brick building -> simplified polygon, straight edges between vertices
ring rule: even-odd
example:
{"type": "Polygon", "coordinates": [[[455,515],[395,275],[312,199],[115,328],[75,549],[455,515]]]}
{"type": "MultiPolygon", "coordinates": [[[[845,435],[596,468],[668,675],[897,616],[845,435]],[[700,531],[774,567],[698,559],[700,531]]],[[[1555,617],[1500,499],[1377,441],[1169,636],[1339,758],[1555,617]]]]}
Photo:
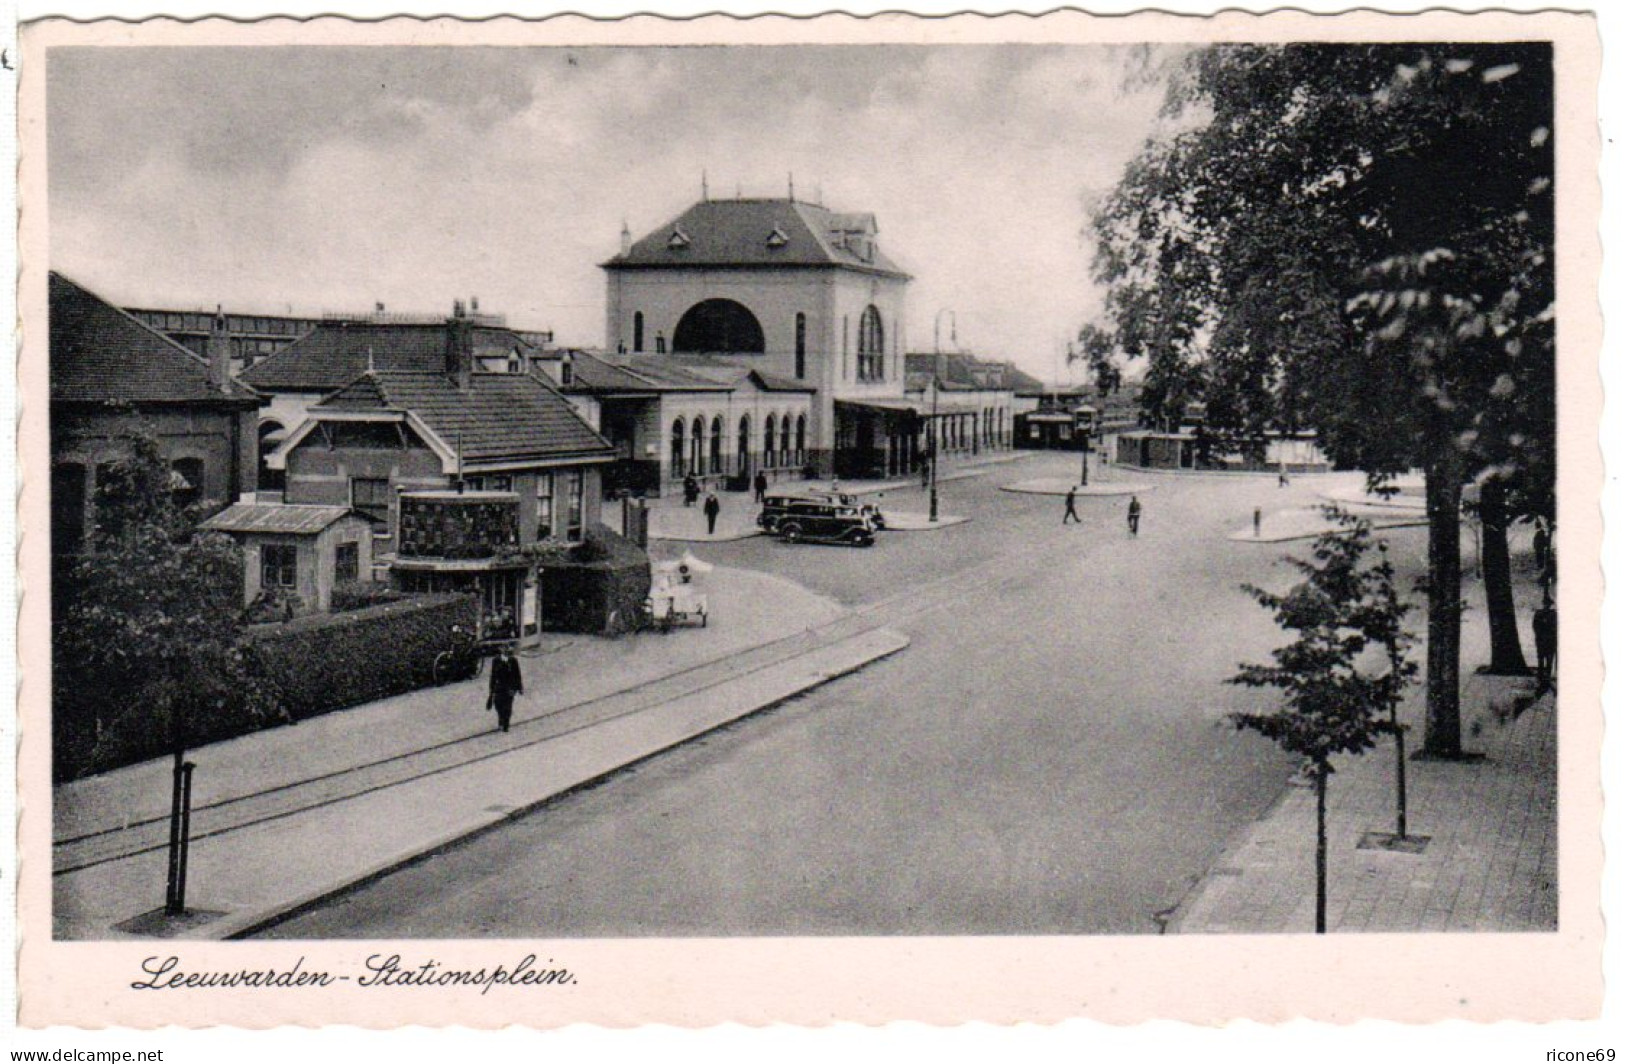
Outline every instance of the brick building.
{"type": "Polygon", "coordinates": [[[488,614],[514,617],[524,635],[540,629],[539,568],[548,542],[578,543],[600,519],[601,479],[616,453],[558,391],[531,372],[479,371],[473,321],[454,318],[437,368],[366,369],[349,384],[309,407],[306,418],[267,459],[268,466],[285,474],[285,497],[288,504],[350,507],[378,521],[372,546],[375,563],[397,586],[422,591],[466,590],[480,594],[488,614]]]}
{"type": "Polygon", "coordinates": [[[263,397],[230,378],[229,350],[218,341],[223,330],[217,326],[208,358],[190,351],[62,275],[49,274],[49,319],[52,545],[58,558],[80,552],[94,523],[97,480],[105,465],[128,454],[132,435],[152,434],[172,472],[172,483],[180,501],[206,512],[220,509],[256,487],[255,425],[263,397]]]}
{"type": "Polygon", "coordinates": [[[327,395],[348,385],[368,369],[441,372],[447,364],[449,347],[460,337],[468,346],[474,369],[484,372],[517,372],[527,368],[539,349],[529,336],[506,328],[497,317],[470,312],[458,302],[450,319],[435,321],[386,321],[340,320],[322,322],[269,357],[263,358],[242,372],[240,380],[270,399],[255,430],[262,460],[261,487],[272,491],[282,489],[281,472],[263,461],[305,419],[310,408],[327,395]]]}

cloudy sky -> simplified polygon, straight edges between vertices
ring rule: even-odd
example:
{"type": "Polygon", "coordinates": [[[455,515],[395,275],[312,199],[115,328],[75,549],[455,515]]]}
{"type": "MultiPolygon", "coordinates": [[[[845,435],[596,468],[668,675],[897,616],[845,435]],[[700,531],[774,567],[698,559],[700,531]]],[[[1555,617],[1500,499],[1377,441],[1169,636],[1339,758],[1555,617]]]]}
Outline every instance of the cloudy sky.
{"type": "Polygon", "coordinates": [[[520,327],[554,329],[563,343],[603,344],[603,260],[615,253],[623,219],[638,236],[671,219],[699,197],[702,170],[714,196],[782,196],[793,172],[798,196],[877,215],[883,248],[911,272],[909,346],[928,351],[940,310],[944,345],[953,320],[961,345],[1052,377],[1059,343],[1098,310],[1099,294],[1088,279],[1087,202],[1109,188],[1156,122],[1163,55],[1125,47],[844,47],[840,48],[54,49],[48,61],[51,266],[124,305],[209,306],[296,313],[366,309],[381,301],[396,311],[447,311],[453,298],[473,296],[520,327]]]}

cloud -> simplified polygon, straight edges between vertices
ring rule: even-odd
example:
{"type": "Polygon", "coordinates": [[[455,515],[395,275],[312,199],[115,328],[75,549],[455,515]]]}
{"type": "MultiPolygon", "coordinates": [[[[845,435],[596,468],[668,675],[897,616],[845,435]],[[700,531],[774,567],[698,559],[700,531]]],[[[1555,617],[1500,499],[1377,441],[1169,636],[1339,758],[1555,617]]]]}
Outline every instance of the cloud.
{"type": "Polygon", "coordinates": [[[1162,91],[1145,54],[1118,48],[1042,46],[891,47],[406,49],[61,49],[48,56],[52,265],[124,302],[310,310],[371,307],[436,310],[473,293],[520,325],[552,328],[573,342],[601,343],[603,279],[595,265],[613,253],[623,218],[641,234],[698,199],[702,170],[714,195],[782,195],[793,171],[799,196],[877,214],[887,251],[912,271],[910,341],[923,349],[939,309],[953,309],[962,342],[1049,374],[1057,345],[1099,306],[1088,272],[1085,200],[1109,187],[1155,122],[1162,91]]]}

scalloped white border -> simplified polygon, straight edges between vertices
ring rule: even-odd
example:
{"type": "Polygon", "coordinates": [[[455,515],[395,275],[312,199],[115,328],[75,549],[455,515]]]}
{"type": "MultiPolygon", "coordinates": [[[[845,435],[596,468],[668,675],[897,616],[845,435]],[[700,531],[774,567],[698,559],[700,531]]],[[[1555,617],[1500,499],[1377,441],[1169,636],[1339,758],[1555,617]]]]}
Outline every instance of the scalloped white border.
{"type": "MultiPolygon", "coordinates": [[[[695,40],[707,37],[720,28],[742,40],[759,41],[786,29],[800,37],[805,30],[812,29],[814,37],[825,40],[872,39],[877,32],[890,38],[894,32],[900,34],[899,39],[918,39],[922,25],[926,27],[923,35],[936,38],[945,23],[934,21],[922,24],[883,16],[876,18],[836,18],[817,24],[768,16],[743,22],[723,19],[699,19],[683,22],[641,20],[637,23],[618,23],[592,22],[564,17],[541,24],[549,33],[564,29],[572,36],[580,32],[584,40],[626,39],[625,33],[637,39],[670,43],[675,39],[695,40]]],[[[1012,965],[1005,972],[1011,976],[1022,975],[1022,982],[1037,975],[1036,982],[1053,984],[1057,976],[1073,966],[1067,957],[1052,955],[1048,947],[1055,940],[895,940],[882,943],[878,953],[871,951],[872,943],[860,943],[844,961],[847,973],[858,981],[870,984],[870,989],[883,992],[896,987],[874,986],[871,977],[883,973],[895,973],[899,960],[919,959],[922,954],[930,955],[932,966],[953,963],[959,947],[967,947],[964,962],[991,960],[989,954],[1013,953],[1001,959],[1012,965]],[[1017,944],[1015,950],[1005,950],[1013,943],[1017,944]]],[[[1293,980],[1301,983],[1308,972],[1298,966],[1316,961],[1313,950],[1303,951],[1299,940],[1266,939],[1255,958],[1251,949],[1237,949],[1240,939],[1224,938],[1209,941],[1213,949],[1186,951],[1192,955],[1180,958],[1177,967],[1164,973],[1170,979],[1158,996],[1165,1005],[1172,998],[1184,999],[1173,1008],[1153,1007],[1150,1014],[1166,1016],[1180,1014],[1195,1020],[1201,1012],[1186,1012],[1187,1005],[1201,1011],[1202,1003],[1193,999],[1194,984],[1208,983],[1218,973],[1236,979],[1246,972],[1246,961],[1283,969],[1293,980]]],[[[1196,25],[1188,18],[1164,15],[1140,16],[1133,19],[1107,19],[1095,23],[1090,32],[1090,40],[1161,38],[1164,30],[1182,39],[1208,38],[1221,33],[1226,26],[1244,22],[1250,25],[1246,35],[1256,39],[1257,21],[1247,16],[1238,14],[1196,25]]],[[[1599,415],[1600,399],[1588,373],[1582,373],[1569,384],[1571,368],[1565,367],[1565,404],[1572,397],[1586,408],[1577,413],[1565,406],[1564,413],[1566,430],[1564,458],[1565,475],[1583,465],[1592,485],[1600,484],[1600,472],[1596,458],[1595,436],[1571,441],[1566,433],[1568,428],[1599,415]]],[[[1423,950],[1434,952],[1439,940],[1430,936],[1424,941],[1416,937],[1397,942],[1385,936],[1363,940],[1336,939],[1339,983],[1353,974],[1348,965],[1361,961],[1374,964],[1393,963],[1392,953],[1397,947],[1412,955],[1423,950]]],[[[1541,951],[1516,950],[1514,955],[1517,959],[1508,966],[1506,956],[1491,948],[1482,959],[1482,964],[1508,967],[1507,976],[1526,989],[1550,985],[1554,979],[1562,979],[1566,973],[1595,981],[1595,971],[1574,972],[1571,966],[1561,963],[1543,963],[1531,954],[1541,951]]],[[[1075,21],[1079,16],[1065,13],[1042,23],[1029,19],[1005,20],[997,23],[978,17],[968,20],[955,20],[954,34],[965,39],[988,39],[985,35],[992,29],[999,30],[998,39],[1055,40],[1054,28],[1058,23],[1075,21]]],[[[912,1004],[925,1007],[922,1012],[911,1008],[882,1010],[878,1013],[863,1009],[856,1012],[836,1011],[835,1016],[857,1019],[861,1011],[869,1014],[860,1017],[869,1023],[900,1014],[928,1015],[933,1022],[952,1022],[976,1014],[976,1010],[939,1010],[947,1002],[939,995],[933,1001],[914,998],[912,1004]]],[[[719,4],[685,5],[686,11],[671,4],[642,3],[622,5],[592,5],[593,13],[618,14],[658,7],[676,14],[686,15],[726,8],[742,14],[752,10],[744,5],[719,4]]],[[[1006,1013],[997,1018],[1008,1020],[1019,1014],[1044,1022],[1078,1011],[1077,1006],[1056,1013],[1053,1000],[1046,1007],[1044,987],[1036,984],[1032,995],[1023,995],[1015,1014],[1006,1013]]],[[[461,26],[459,38],[470,43],[498,38],[511,41],[514,31],[533,29],[533,24],[515,24],[511,22],[487,22],[461,26]]],[[[1575,1037],[1553,1038],[1557,1031],[1550,1031],[1530,1043],[1529,1058],[1544,1059],[1545,1048],[1603,1048],[1611,1043],[1587,1034],[1577,1045],[1575,1037]]],[[[1315,29],[1340,31],[1340,27],[1299,12],[1279,13],[1270,21],[1272,28],[1280,28],[1283,36],[1304,36],[1309,30],[1301,28],[1312,24],[1315,29]]],[[[89,1005],[99,994],[87,986],[80,986],[63,998],[76,1004],[71,1014],[80,1022],[105,1022],[118,1014],[116,1005],[112,1012],[100,1013],[89,1005]]],[[[310,29],[310,25],[290,23],[252,28],[215,23],[211,28],[230,36],[245,30],[263,39],[301,36],[310,29]]],[[[691,942],[671,942],[660,944],[631,943],[644,963],[657,960],[667,952],[659,947],[675,947],[668,956],[680,965],[693,959],[696,944],[691,942]]],[[[770,962],[759,973],[764,979],[771,980],[785,963],[794,963],[791,956],[806,940],[786,942],[746,943],[771,952],[770,962]]],[[[1404,988],[1397,981],[1388,991],[1397,998],[1404,997],[1419,1010],[1410,1015],[1418,1019],[1439,1014],[1427,1008],[1428,996],[1441,988],[1424,982],[1404,988]]],[[[48,10],[77,17],[91,17],[111,5],[62,3],[33,5],[24,3],[18,13],[24,17],[34,17],[48,10]]],[[[257,5],[188,4],[173,3],[163,5],[163,11],[183,17],[194,16],[205,12],[228,10],[233,14],[252,15],[257,5]]],[[[1091,1024],[1085,1026],[1091,1039],[1099,1040],[1099,1050],[1114,1044],[1113,1055],[1127,1053],[1144,1056],[1148,1047],[1138,1042],[1118,1043],[1116,1036],[1124,1032],[1107,1030],[1091,1024]]],[[[706,1000],[692,1002],[696,1012],[685,1015],[667,1015],[660,1017],[668,1022],[704,1022],[717,1019],[715,995],[705,994],[706,1000]]],[[[1352,1036],[1356,1032],[1344,1030],[1331,1039],[1313,1039],[1316,1054],[1327,1055],[1330,1050],[1353,1049],[1361,1043],[1369,1053],[1373,1047],[1352,1036]]],[[[366,17],[382,11],[414,11],[427,14],[449,5],[424,5],[398,4],[371,10],[355,4],[345,4],[346,11],[366,17]]],[[[1594,325],[1601,325],[1593,297],[1585,307],[1566,306],[1562,312],[1566,328],[1574,321],[1588,320],[1594,325]]],[[[760,1020],[771,1017],[809,1023],[825,1022],[832,1017],[829,1013],[792,1015],[800,1010],[792,1005],[789,1011],[770,1010],[756,1015],[760,1020]]],[[[651,1013],[637,1008],[617,1009],[593,1017],[599,1022],[625,1022],[657,1018],[651,1013]]],[[[339,36],[366,35],[391,27],[345,25],[326,20],[314,24],[339,36]]],[[[80,965],[90,959],[90,953],[107,947],[52,943],[50,952],[74,955],[69,963],[80,965]]],[[[1588,525],[1594,534],[1599,523],[1581,512],[1573,516],[1565,515],[1564,532],[1577,534],[1588,525]]],[[[278,10],[291,14],[311,14],[333,10],[331,5],[302,5],[289,3],[278,5],[278,10]]],[[[235,1016],[233,1022],[257,1025],[277,1022],[281,1017],[263,1011],[253,1014],[235,1016]]],[[[816,13],[824,5],[787,3],[775,7],[793,16],[804,16],[816,13]]],[[[1090,950],[1094,964],[1110,964],[1125,959],[1117,949],[1090,950]]],[[[921,13],[939,14],[962,9],[962,4],[922,4],[908,5],[921,13]]],[[[1590,239],[1582,257],[1581,268],[1595,277],[1595,239],[1590,239]]],[[[458,1022],[503,1021],[519,1017],[475,1016],[467,1009],[457,1009],[458,1022]]],[[[1567,923],[1575,878],[1565,863],[1564,917],[1567,923]]],[[[66,1038],[60,1034],[47,1043],[50,1047],[73,1045],[90,1048],[82,1035],[66,1038]]],[[[935,994],[952,997],[963,991],[963,986],[957,979],[935,987],[935,994]]],[[[1118,1013],[1118,1004],[1099,1011],[1085,1007],[1083,1012],[1121,1021],[1131,1017],[1118,1013]]],[[[894,4],[850,5],[857,13],[884,12],[897,8],[894,4]]],[[[427,1048],[430,1042],[445,1042],[445,1037],[424,1039],[422,1033],[413,1032],[412,1050],[427,1048]]],[[[1090,7],[1098,11],[1131,11],[1134,6],[1123,4],[1097,4],[1090,7]]],[[[741,1015],[734,1007],[745,1003],[737,992],[721,1010],[727,1014],[741,1015]]],[[[394,1022],[374,1012],[365,1017],[351,1017],[350,1022],[394,1022]]],[[[1047,10],[1051,5],[1010,4],[1008,8],[1037,12],[1047,10]]],[[[1565,772],[1565,810],[1574,799],[1568,788],[1577,781],[1565,772]]],[[[1460,1053],[1464,1048],[1451,1036],[1450,1045],[1438,1047],[1440,1052],[1460,1053]]],[[[42,384],[42,379],[30,380],[29,367],[24,366],[24,389],[42,384]]],[[[1304,4],[1297,7],[1318,10],[1337,10],[1340,5],[1304,4]]],[[[1452,17],[1441,12],[1411,25],[1416,26],[1452,17]]],[[[1565,603],[1565,619],[1583,616],[1583,612],[1565,603]]],[[[1349,1018],[1374,1013],[1356,1008],[1342,1014],[1349,1018]]],[[[430,1020],[429,1009],[419,1009],[411,1019],[430,1020]]],[[[1566,557],[1577,557],[1579,544],[1567,545],[1566,557]]],[[[1495,1044],[1504,1049],[1510,1049],[1503,1036],[1508,1033],[1503,1029],[1495,1044]]],[[[129,5],[118,5],[122,15],[136,14],[129,5]]],[[[470,14],[487,13],[465,5],[456,5],[470,14]]],[[[821,952],[828,943],[813,941],[814,952],[821,952]]],[[[31,616],[25,603],[24,626],[27,632],[31,616]]],[[[1566,134],[1562,140],[1572,145],[1581,138],[1566,134]]],[[[877,1003],[871,999],[868,1004],[907,1004],[895,999],[877,1003]]],[[[113,1042],[133,1049],[134,1045],[128,1035],[123,1042],[113,1042]]],[[[308,1015],[290,1019],[308,1022],[319,1019],[308,1015]]],[[[1575,247],[1563,248],[1565,259],[1577,251],[1575,247]]],[[[754,965],[755,959],[740,957],[737,962],[754,965]]],[[[1566,294],[1572,296],[1574,285],[1563,285],[1566,294]]],[[[1605,361],[1603,368],[1605,377],[1613,372],[1605,361]]],[[[1570,732],[1565,730],[1565,743],[1573,743],[1570,732]]],[[[407,1059],[419,1059],[415,1051],[406,1053],[407,1059]]],[[[1588,513],[1596,515],[1595,505],[1587,504],[1588,513]]],[[[1606,291],[1620,291],[1618,284],[1611,284],[1606,291]]],[[[956,1043],[962,1049],[973,1033],[966,1031],[966,1043],[956,1043]]],[[[1538,5],[1504,5],[1524,9],[1538,5]]],[[[1617,430],[1611,428],[1612,438],[1617,445],[1617,430]]],[[[1338,995],[1348,1004],[1346,989],[1338,995]]],[[[1389,10],[1402,10],[1402,5],[1389,5],[1389,10]]],[[[1164,943],[1176,940],[1158,939],[1147,942],[1164,943]]],[[[159,1021],[158,1016],[149,1016],[146,1022],[159,1021]]],[[[1329,1052],[1336,1059],[1341,1059],[1341,1052],[1329,1052]]],[[[1619,760],[1610,753],[1609,765],[1619,760]]],[[[1480,936],[1484,938],[1507,938],[1513,936],[1480,936]]],[[[14,476],[14,471],[8,467],[5,476],[14,476]]],[[[1118,940],[1104,940],[1107,945],[1115,945],[1118,940]]],[[[1448,32],[1443,36],[1458,36],[1460,32],[1448,32]]],[[[1452,939],[1443,943],[1447,948],[1455,943],[1452,939]]],[[[43,395],[43,390],[34,390],[30,394],[43,395]]],[[[136,1017],[131,1022],[142,1024],[142,1018],[136,1017]]],[[[529,1017],[529,1022],[537,1022],[541,1017],[529,1017]]],[[[1610,611],[1610,621],[1617,611],[1616,607],[1610,611]]],[[[628,944],[616,943],[610,945],[624,948],[628,944]]],[[[1166,5],[1170,9],[1190,5],[1166,5]]],[[[1267,5],[1248,5],[1267,10],[1267,5]]],[[[1625,1049],[1619,1042],[1613,1042],[1616,1048],[1625,1049]]],[[[442,1045],[438,1052],[445,1052],[449,1047],[442,1045]]],[[[25,546],[24,565],[29,561],[25,546]]],[[[1565,631],[1574,631],[1573,621],[1565,631]]],[[[1617,631],[1617,625],[1610,624],[1610,630],[1617,631]]],[[[1406,1044],[1420,1049],[1414,1041],[1406,1044]]],[[[821,965],[813,970],[829,970],[821,965]]],[[[727,949],[714,952],[728,954],[727,949]]],[[[1277,1042],[1275,1048],[1286,1048],[1277,1042]]],[[[36,628],[29,635],[42,631],[36,628]]],[[[1566,664],[1575,659],[1566,657],[1566,664]]],[[[1059,940],[1064,944],[1074,940],[1059,940]]],[[[1481,15],[1479,25],[1485,21],[1481,15]]]]}

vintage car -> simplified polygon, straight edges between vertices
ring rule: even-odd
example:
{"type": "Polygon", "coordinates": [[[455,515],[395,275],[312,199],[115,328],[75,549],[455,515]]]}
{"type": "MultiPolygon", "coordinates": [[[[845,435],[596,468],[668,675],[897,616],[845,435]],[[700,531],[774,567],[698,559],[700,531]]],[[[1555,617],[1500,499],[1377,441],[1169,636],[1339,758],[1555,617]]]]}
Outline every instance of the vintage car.
{"type": "Polygon", "coordinates": [[[806,489],[805,493],[808,497],[820,499],[850,507],[870,518],[873,527],[878,531],[883,531],[886,527],[883,513],[877,505],[862,501],[855,495],[834,489],[806,489]]]}
{"type": "Polygon", "coordinates": [[[866,547],[874,544],[876,528],[871,518],[854,507],[818,497],[777,495],[766,497],[758,522],[761,528],[790,543],[805,541],[839,543],[866,547]]]}
{"type": "Polygon", "coordinates": [[[856,496],[833,489],[802,488],[794,491],[782,491],[765,496],[762,509],[757,518],[758,526],[770,534],[777,534],[780,521],[791,508],[810,503],[842,506],[855,511],[868,519],[872,530],[879,531],[885,528],[884,518],[877,506],[860,502],[856,496]]]}

